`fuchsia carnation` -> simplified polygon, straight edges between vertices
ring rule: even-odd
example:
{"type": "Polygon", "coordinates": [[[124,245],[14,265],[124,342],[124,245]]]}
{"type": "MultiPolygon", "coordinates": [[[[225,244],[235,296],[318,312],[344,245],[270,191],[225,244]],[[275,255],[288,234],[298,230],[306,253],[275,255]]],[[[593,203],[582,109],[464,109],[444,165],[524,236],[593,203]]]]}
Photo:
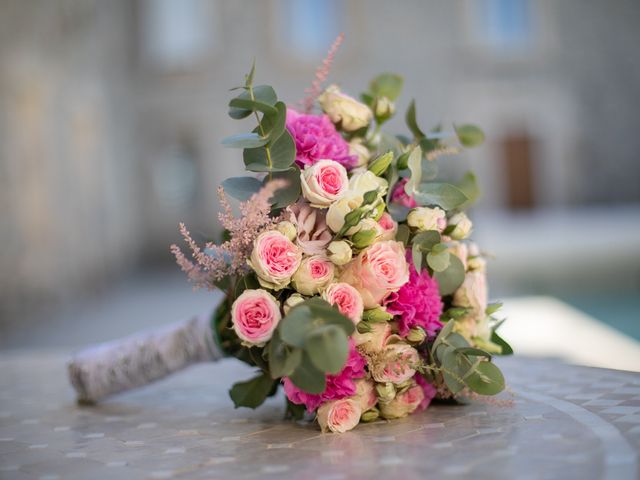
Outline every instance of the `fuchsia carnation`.
{"type": "Polygon", "coordinates": [[[314,115],[302,114],[292,109],[287,109],[286,128],[294,139],[296,147],[296,162],[301,169],[314,164],[321,159],[330,159],[342,164],[345,168],[350,169],[356,165],[358,157],[349,153],[349,145],[336,130],[333,124],[327,115],[314,115]]]}
{"type": "Polygon", "coordinates": [[[424,397],[421,402],[417,407],[417,411],[421,411],[426,409],[436,395],[437,391],[435,386],[430,383],[420,374],[415,374],[414,379],[416,382],[422,389],[424,393],[424,397]]]}
{"type": "Polygon", "coordinates": [[[422,327],[429,336],[433,336],[443,325],[440,319],[443,309],[443,303],[439,291],[437,280],[431,277],[425,269],[419,275],[416,271],[411,258],[411,252],[407,249],[407,260],[410,265],[410,274],[409,281],[396,292],[389,294],[385,301],[387,311],[397,317],[399,334],[404,337],[408,334],[410,329],[414,327],[422,327]]]}
{"type": "Polygon", "coordinates": [[[287,376],[283,380],[285,394],[290,401],[295,404],[304,404],[309,412],[313,412],[323,403],[330,400],[335,400],[345,398],[354,395],[356,391],[355,379],[364,377],[366,361],[358,352],[352,339],[349,339],[350,349],[349,356],[345,365],[341,372],[336,375],[326,375],[326,389],[320,394],[310,394],[296,387],[287,376]]]}

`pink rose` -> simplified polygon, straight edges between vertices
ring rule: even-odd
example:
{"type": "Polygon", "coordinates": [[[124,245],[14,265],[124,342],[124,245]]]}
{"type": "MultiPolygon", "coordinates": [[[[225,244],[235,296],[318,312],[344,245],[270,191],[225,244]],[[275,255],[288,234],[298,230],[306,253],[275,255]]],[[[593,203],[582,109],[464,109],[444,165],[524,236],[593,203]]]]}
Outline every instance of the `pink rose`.
{"type": "Polygon", "coordinates": [[[405,186],[408,181],[408,178],[403,178],[395,184],[392,193],[391,198],[391,202],[401,205],[408,208],[413,208],[417,207],[417,203],[415,200],[413,195],[409,196],[405,191],[405,186]]]}
{"type": "Polygon", "coordinates": [[[364,309],[362,297],[358,291],[352,286],[346,283],[335,283],[328,286],[323,293],[322,297],[331,304],[336,306],[341,313],[352,320],[356,324],[360,322],[364,309]]]}
{"type": "Polygon", "coordinates": [[[333,281],[334,277],[334,265],[327,257],[320,255],[315,255],[304,258],[292,279],[292,285],[299,293],[309,296],[314,295],[322,291],[327,285],[333,281]]]}
{"type": "Polygon", "coordinates": [[[333,160],[320,160],[311,166],[306,168],[301,174],[301,183],[303,196],[309,201],[312,206],[319,208],[325,208],[340,198],[348,190],[349,182],[346,169],[339,163],[333,160]]]}
{"type": "Polygon", "coordinates": [[[365,309],[370,309],[380,305],[385,296],[403,286],[409,280],[409,269],[405,257],[405,249],[401,242],[391,241],[382,241],[373,244],[364,250],[353,260],[347,266],[339,280],[354,286],[362,295],[365,309]]]}
{"type": "Polygon", "coordinates": [[[399,343],[389,343],[380,354],[371,358],[369,367],[373,378],[376,382],[387,383],[400,384],[412,378],[416,371],[415,369],[419,362],[419,354],[414,348],[405,343],[397,342],[399,343]]]}
{"type": "Polygon", "coordinates": [[[396,223],[388,212],[384,212],[382,216],[378,220],[378,225],[381,232],[380,240],[395,240],[396,235],[398,226],[397,221],[396,223]]]}
{"type": "Polygon", "coordinates": [[[234,330],[240,339],[244,342],[251,345],[261,345],[271,339],[273,332],[277,326],[281,318],[280,308],[276,300],[271,294],[266,291],[261,289],[253,290],[249,289],[244,291],[234,302],[232,306],[231,316],[234,330]]]}
{"type": "Polygon", "coordinates": [[[263,287],[272,289],[279,290],[285,287],[289,284],[291,278],[300,265],[302,257],[301,249],[294,244],[284,235],[278,231],[273,230],[264,232],[258,236],[254,242],[254,247],[249,262],[258,277],[260,283],[263,287]]]}
{"type": "Polygon", "coordinates": [[[401,418],[415,411],[422,403],[425,397],[424,390],[420,385],[415,384],[403,392],[396,395],[394,399],[389,402],[379,404],[381,414],[384,418],[389,419],[401,418]]]}
{"type": "Polygon", "coordinates": [[[366,412],[374,407],[378,401],[378,398],[375,389],[375,384],[371,380],[362,378],[355,381],[356,389],[356,394],[351,398],[355,400],[359,403],[362,412],[366,412]]]}
{"type": "Polygon", "coordinates": [[[341,399],[327,402],[320,406],[317,413],[318,422],[323,432],[331,431],[337,433],[343,433],[352,429],[358,424],[362,413],[361,407],[355,400],[349,399],[341,399]]]}

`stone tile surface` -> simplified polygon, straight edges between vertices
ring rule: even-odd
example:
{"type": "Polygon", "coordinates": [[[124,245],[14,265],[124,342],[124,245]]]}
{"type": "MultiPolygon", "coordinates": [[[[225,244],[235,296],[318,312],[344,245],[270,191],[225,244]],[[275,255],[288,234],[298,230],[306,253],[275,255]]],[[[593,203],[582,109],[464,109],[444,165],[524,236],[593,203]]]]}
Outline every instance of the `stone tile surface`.
{"type": "Polygon", "coordinates": [[[361,425],[354,431],[341,435],[322,434],[314,424],[283,421],[283,397],[272,398],[258,410],[235,410],[226,392],[235,379],[249,378],[252,370],[232,360],[197,366],[151,386],[112,398],[94,407],[77,406],[66,380],[65,353],[37,351],[0,354],[0,479],[177,479],[283,478],[328,480],[390,478],[482,478],[501,479],[590,478],[638,479],[638,453],[640,449],[640,374],[570,366],[551,360],[501,359],[510,390],[499,398],[507,402],[474,401],[464,405],[433,404],[426,412],[398,421],[361,425]]]}

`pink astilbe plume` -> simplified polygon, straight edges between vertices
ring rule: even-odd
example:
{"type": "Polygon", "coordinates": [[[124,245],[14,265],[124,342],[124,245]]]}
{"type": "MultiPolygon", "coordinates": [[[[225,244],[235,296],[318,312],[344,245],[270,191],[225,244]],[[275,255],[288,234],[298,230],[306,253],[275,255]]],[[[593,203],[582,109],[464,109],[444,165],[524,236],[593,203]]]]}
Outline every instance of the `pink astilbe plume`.
{"type": "Polygon", "coordinates": [[[281,219],[270,217],[271,199],[275,191],[286,186],[286,182],[282,180],[273,180],[268,183],[248,200],[240,203],[240,215],[237,219],[234,214],[222,187],[218,187],[218,195],[222,210],[219,214],[219,221],[228,232],[230,239],[217,246],[214,242],[205,243],[204,250],[194,241],[185,225],[180,223],[180,232],[191,251],[191,261],[176,244],[171,245],[171,251],[174,255],[178,264],[196,288],[215,289],[215,282],[228,276],[246,274],[249,270],[247,260],[251,253],[254,241],[257,236],[277,223],[281,219]]]}
{"type": "Polygon", "coordinates": [[[328,77],[336,53],[344,38],[344,33],[340,33],[330,48],[326,56],[321,65],[317,68],[314,80],[312,82],[311,87],[305,89],[306,96],[303,101],[303,109],[306,114],[311,113],[315,101],[322,91],[322,85],[328,77]]]}

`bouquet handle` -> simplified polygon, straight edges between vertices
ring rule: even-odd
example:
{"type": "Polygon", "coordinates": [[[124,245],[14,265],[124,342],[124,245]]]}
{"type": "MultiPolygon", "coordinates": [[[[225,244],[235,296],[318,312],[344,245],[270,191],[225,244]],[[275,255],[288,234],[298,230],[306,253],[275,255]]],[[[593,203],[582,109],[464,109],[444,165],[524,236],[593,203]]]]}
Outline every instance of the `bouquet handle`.
{"type": "Polygon", "coordinates": [[[223,357],[223,352],[214,340],[210,319],[210,315],[201,315],[153,331],[135,334],[122,339],[92,346],[74,354],[68,364],[68,371],[71,383],[76,391],[78,402],[93,403],[107,396],[142,386],[163,378],[190,365],[201,362],[215,361],[223,357]]]}

